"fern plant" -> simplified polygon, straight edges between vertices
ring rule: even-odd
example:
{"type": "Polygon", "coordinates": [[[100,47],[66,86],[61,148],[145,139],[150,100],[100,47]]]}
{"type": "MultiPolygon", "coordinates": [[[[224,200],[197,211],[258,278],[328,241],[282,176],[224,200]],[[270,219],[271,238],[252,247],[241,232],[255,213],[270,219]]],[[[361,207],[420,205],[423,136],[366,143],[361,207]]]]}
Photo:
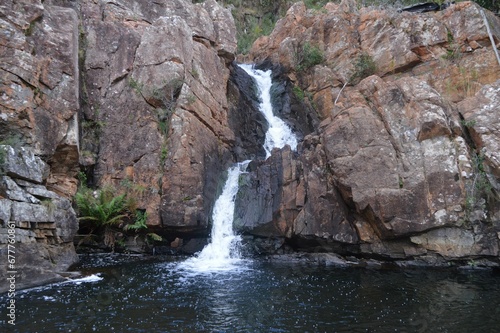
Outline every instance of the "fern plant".
{"type": "Polygon", "coordinates": [[[126,231],[131,230],[137,231],[136,232],[142,229],[146,229],[148,228],[146,224],[147,218],[147,213],[142,211],[138,211],[135,215],[135,220],[134,224],[129,224],[124,227],[125,232],[126,231]]]}
{"type": "Polygon", "coordinates": [[[116,226],[123,222],[124,218],[128,217],[127,208],[127,201],[126,194],[115,196],[114,190],[107,188],[94,192],[84,185],[79,190],[75,196],[75,200],[80,217],[79,218],[80,221],[90,221],[90,235],[99,230],[104,229],[104,244],[114,250],[115,240],[114,233],[111,227],[116,226]]]}
{"type": "Polygon", "coordinates": [[[81,216],[79,220],[87,220],[91,221],[98,227],[117,225],[122,222],[127,215],[125,212],[126,202],[126,194],[115,196],[112,190],[104,189],[96,193],[95,197],[91,190],[77,192],[75,199],[81,216]]]}

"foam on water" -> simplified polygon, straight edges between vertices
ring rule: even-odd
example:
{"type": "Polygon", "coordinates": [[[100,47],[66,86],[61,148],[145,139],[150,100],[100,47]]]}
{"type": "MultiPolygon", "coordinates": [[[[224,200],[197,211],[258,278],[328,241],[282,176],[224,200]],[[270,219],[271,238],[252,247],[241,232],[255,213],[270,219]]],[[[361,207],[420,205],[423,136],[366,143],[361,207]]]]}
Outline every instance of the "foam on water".
{"type": "Polygon", "coordinates": [[[246,161],[237,164],[228,170],[228,178],[221,194],[215,203],[213,214],[213,223],[211,235],[211,242],[197,255],[179,264],[178,268],[184,270],[192,272],[205,273],[230,271],[242,266],[245,261],[241,259],[239,248],[240,247],[241,237],[233,232],[233,224],[235,201],[239,186],[238,182],[240,174],[243,172],[250,161],[246,161]]]}

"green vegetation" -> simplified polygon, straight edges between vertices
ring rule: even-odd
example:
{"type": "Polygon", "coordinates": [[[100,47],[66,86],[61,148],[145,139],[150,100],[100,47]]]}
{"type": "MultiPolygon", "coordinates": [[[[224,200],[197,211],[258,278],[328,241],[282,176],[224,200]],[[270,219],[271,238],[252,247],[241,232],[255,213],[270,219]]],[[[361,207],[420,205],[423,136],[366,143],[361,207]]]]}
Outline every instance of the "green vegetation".
{"type": "Polygon", "coordinates": [[[198,79],[200,74],[199,75],[199,71],[195,68],[193,68],[190,73],[193,77],[193,78],[198,79]]]}
{"type": "Polygon", "coordinates": [[[168,156],[168,149],[166,145],[167,144],[162,144],[161,151],[160,162],[162,169],[168,156]]]}
{"type": "Polygon", "coordinates": [[[500,1],[496,0],[475,0],[476,3],[482,7],[487,9],[495,13],[500,13],[500,1]]]}
{"type": "Polygon", "coordinates": [[[192,94],[189,95],[189,97],[188,95],[186,100],[188,104],[193,104],[196,100],[196,96],[195,96],[192,94]]]}
{"type": "MultiPolygon", "coordinates": [[[[242,54],[247,54],[253,44],[259,37],[263,36],[268,35],[273,31],[276,21],[277,21],[277,17],[271,13],[267,13],[262,17],[244,16],[242,21],[236,21],[237,28],[238,52],[242,54]]],[[[239,15],[233,12],[234,17],[238,17],[239,15]]]]}
{"type": "Polygon", "coordinates": [[[319,10],[327,3],[331,1],[325,0],[304,0],[304,5],[305,3],[306,8],[310,9],[319,10]]]}
{"type": "Polygon", "coordinates": [[[471,215],[469,214],[476,209],[485,209],[486,200],[494,198],[495,194],[492,186],[488,178],[484,165],[484,155],[480,154],[474,154],[472,158],[474,173],[474,177],[471,185],[468,186],[466,199],[465,208],[467,215],[471,215]]]}
{"type": "Polygon", "coordinates": [[[371,75],[375,74],[376,70],[376,65],[372,57],[366,53],[362,53],[357,59],[354,65],[354,72],[351,77],[349,81],[352,84],[357,84],[363,79],[371,75]]]}
{"type": "Polygon", "coordinates": [[[124,230],[132,230],[137,231],[142,229],[146,229],[148,228],[146,224],[147,218],[147,213],[142,211],[138,211],[136,214],[135,218],[135,222],[133,224],[129,224],[124,227],[124,230]]]}
{"type": "Polygon", "coordinates": [[[36,20],[35,20],[31,22],[30,23],[28,27],[25,31],[25,36],[28,37],[33,35],[36,24],[36,20]]]}
{"type": "MultiPolygon", "coordinates": [[[[81,225],[79,225],[88,231],[88,236],[103,235],[104,245],[114,250],[117,242],[114,235],[121,230],[126,231],[134,231],[147,230],[147,214],[142,210],[137,209],[137,198],[142,194],[145,189],[144,187],[134,184],[129,179],[125,179],[119,184],[124,188],[128,190],[124,193],[120,194],[116,188],[109,186],[96,190],[90,189],[87,185],[87,179],[84,173],[79,174],[80,185],[75,197],[75,201],[81,225]]],[[[157,238],[162,238],[156,234],[157,238]]]]}
{"type": "Polygon", "coordinates": [[[0,176],[3,176],[5,172],[4,169],[5,160],[6,152],[6,148],[4,147],[0,147],[0,176]]]}
{"type": "Polygon", "coordinates": [[[456,67],[452,66],[450,70],[454,71],[458,68],[458,75],[455,76],[455,79],[449,78],[445,81],[446,83],[446,93],[451,95],[455,94],[466,97],[473,97],[482,86],[479,81],[479,76],[477,70],[474,68],[468,68],[460,66],[456,67]]]}
{"type": "Polygon", "coordinates": [[[42,206],[44,206],[47,210],[48,214],[51,215],[55,212],[56,208],[56,204],[51,200],[53,199],[45,199],[41,201],[42,206]]]}
{"type": "Polygon", "coordinates": [[[296,96],[299,101],[303,102],[305,97],[305,92],[298,86],[293,86],[293,92],[295,96],[296,96]]]}
{"type": "Polygon", "coordinates": [[[324,54],[318,47],[310,45],[311,44],[307,42],[299,47],[295,54],[296,68],[297,73],[311,68],[324,62],[324,54]]]}
{"type": "Polygon", "coordinates": [[[454,37],[452,33],[448,28],[447,30],[447,47],[446,54],[442,57],[445,59],[450,61],[454,61],[460,59],[461,55],[460,49],[460,45],[456,43],[455,42],[454,37]]]}
{"type": "Polygon", "coordinates": [[[93,191],[85,187],[80,187],[79,191],[75,194],[75,199],[80,217],[79,219],[92,222],[94,229],[107,228],[111,226],[120,224],[127,215],[126,208],[127,204],[126,199],[126,194],[116,195],[116,190],[110,187],[99,190],[93,191]]]}
{"type": "Polygon", "coordinates": [[[139,82],[133,78],[131,76],[128,81],[129,86],[133,89],[135,90],[138,95],[141,95],[144,87],[144,84],[139,82]]]}
{"type": "Polygon", "coordinates": [[[467,120],[461,120],[461,125],[467,127],[471,128],[475,126],[476,124],[476,120],[471,120],[465,121],[467,120]]]}

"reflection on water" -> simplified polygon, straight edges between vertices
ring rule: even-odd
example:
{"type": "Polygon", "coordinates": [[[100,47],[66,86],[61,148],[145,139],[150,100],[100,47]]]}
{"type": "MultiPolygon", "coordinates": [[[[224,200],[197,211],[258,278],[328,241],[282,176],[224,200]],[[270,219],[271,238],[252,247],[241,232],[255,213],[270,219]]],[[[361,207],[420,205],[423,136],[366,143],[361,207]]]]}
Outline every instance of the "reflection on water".
{"type": "MultiPolygon", "coordinates": [[[[112,267],[93,269],[103,279],[76,284],[62,284],[20,292],[17,297],[17,324],[13,332],[252,332],[497,332],[500,322],[500,277],[490,272],[386,271],[329,268],[296,264],[281,264],[256,261],[248,264],[247,270],[188,276],[174,262],[149,262],[116,265],[112,267]]],[[[0,300],[0,304],[5,305],[5,295],[0,300]]]]}

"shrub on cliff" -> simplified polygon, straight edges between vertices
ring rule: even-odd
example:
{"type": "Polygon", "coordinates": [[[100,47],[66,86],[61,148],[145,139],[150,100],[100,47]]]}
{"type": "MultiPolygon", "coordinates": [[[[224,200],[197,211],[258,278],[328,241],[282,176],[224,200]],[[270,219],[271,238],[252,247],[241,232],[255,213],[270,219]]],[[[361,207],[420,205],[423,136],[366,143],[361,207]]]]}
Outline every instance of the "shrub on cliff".
{"type": "Polygon", "coordinates": [[[75,200],[78,210],[80,221],[90,221],[90,236],[96,232],[104,232],[104,244],[114,249],[115,242],[114,233],[111,227],[119,225],[128,215],[127,208],[127,201],[126,194],[116,196],[114,190],[110,188],[94,191],[84,186],[79,189],[75,196],[75,200]]]}
{"type": "Polygon", "coordinates": [[[298,48],[295,55],[296,67],[296,71],[298,72],[306,70],[324,62],[324,55],[322,51],[317,47],[307,42],[298,48]]]}
{"type": "Polygon", "coordinates": [[[350,84],[357,84],[363,79],[371,75],[375,74],[376,70],[376,65],[372,57],[366,53],[362,53],[356,60],[354,64],[354,71],[349,80],[350,84]]]}

